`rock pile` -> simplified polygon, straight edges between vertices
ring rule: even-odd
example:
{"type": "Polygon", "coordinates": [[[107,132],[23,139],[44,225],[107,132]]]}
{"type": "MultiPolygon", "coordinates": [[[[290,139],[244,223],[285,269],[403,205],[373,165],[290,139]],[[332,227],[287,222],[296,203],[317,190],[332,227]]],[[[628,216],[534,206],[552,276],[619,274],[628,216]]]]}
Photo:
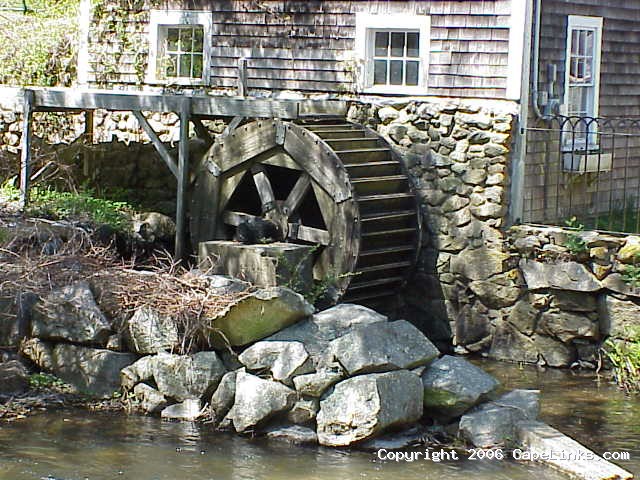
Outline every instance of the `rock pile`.
{"type": "MultiPolygon", "coordinates": [[[[405,429],[422,433],[427,424],[456,424],[460,416],[460,435],[479,445],[489,436],[499,445],[511,438],[519,420],[536,418],[532,407],[523,415],[512,414],[508,396],[497,398],[498,381],[480,369],[460,358],[440,355],[436,347],[415,327],[404,320],[390,321],[382,315],[363,306],[343,304],[307,317],[241,349],[236,357],[226,350],[204,351],[189,355],[178,355],[162,352],[144,356],[121,371],[121,381],[124,389],[132,392],[141,409],[150,414],[159,413],[163,418],[187,420],[206,417],[216,428],[241,433],[262,433],[273,438],[285,438],[298,443],[317,443],[328,446],[360,445],[381,435],[405,429]],[[485,422],[496,410],[507,409],[508,414],[496,429],[481,434],[461,427],[476,417],[485,422]]],[[[515,401],[525,396],[531,404],[537,405],[537,392],[513,393],[516,413],[521,404],[515,401]]],[[[415,440],[416,433],[402,437],[415,440]]]]}
{"type": "MultiPolygon", "coordinates": [[[[192,333],[214,341],[197,343],[201,346],[190,353],[177,354],[183,333],[177,323],[149,306],[139,307],[116,331],[114,322],[95,299],[90,281],[81,281],[51,292],[32,306],[31,338],[23,343],[22,352],[43,369],[51,371],[80,390],[103,398],[122,388],[126,397],[147,414],[159,414],[163,419],[192,421],[205,418],[217,428],[337,447],[362,444],[387,433],[409,429],[402,437],[415,439],[429,425],[456,425],[459,420],[461,435],[476,445],[504,442],[511,438],[519,420],[535,418],[537,394],[513,392],[497,399],[498,381],[463,359],[442,355],[424,334],[406,320],[389,321],[387,317],[360,305],[344,304],[313,314],[313,308],[299,295],[282,287],[255,290],[229,306],[205,328],[192,333]],[[494,429],[489,419],[499,415],[501,423],[494,429]]],[[[233,290],[238,286],[223,277],[211,277],[212,293],[233,290]]],[[[16,378],[16,389],[20,380],[9,370],[3,373],[16,378]]]]}

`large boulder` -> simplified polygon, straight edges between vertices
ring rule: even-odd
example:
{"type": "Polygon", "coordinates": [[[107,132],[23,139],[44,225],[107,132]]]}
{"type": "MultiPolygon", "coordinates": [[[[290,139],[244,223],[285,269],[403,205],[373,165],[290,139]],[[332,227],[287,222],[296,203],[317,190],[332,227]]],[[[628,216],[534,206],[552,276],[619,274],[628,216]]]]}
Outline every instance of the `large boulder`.
{"type": "Polygon", "coordinates": [[[532,364],[538,363],[539,358],[539,353],[536,344],[532,338],[522,333],[513,325],[508,322],[499,322],[496,327],[489,353],[490,357],[498,360],[509,361],[515,361],[532,364]]]}
{"type": "Polygon", "coordinates": [[[212,420],[215,426],[220,423],[228,413],[234,404],[235,396],[235,391],[237,371],[229,371],[223,376],[218,386],[212,396],[209,403],[210,407],[212,420]]]}
{"type": "Polygon", "coordinates": [[[330,342],[344,335],[364,326],[387,321],[387,317],[363,306],[352,304],[341,304],[318,313],[267,338],[270,341],[295,341],[302,342],[316,365],[322,359],[330,342]]]}
{"type": "Polygon", "coordinates": [[[505,263],[511,257],[501,251],[483,246],[475,249],[467,249],[451,258],[451,272],[458,274],[468,279],[477,281],[480,280],[485,280],[493,276],[504,272],[505,263]]]}
{"type": "Polygon", "coordinates": [[[126,322],[126,336],[129,347],[132,351],[145,355],[166,351],[171,351],[179,345],[178,331],[176,323],[172,318],[161,315],[153,309],[147,306],[138,309],[130,319],[126,322]]]}
{"type": "Polygon", "coordinates": [[[311,397],[301,397],[296,402],[287,415],[287,419],[294,424],[304,425],[313,422],[317,415],[319,408],[319,399],[311,397]]]}
{"type": "Polygon", "coordinates": [[[130,365],[127,366],[121,370],[120,375],[121,385],[125,390],[129,390],[139,383],[152,379],[154,371],[154,364],[156,357],[154,356],[146,356],[139,359],[130,365]]]}
{"type": "Polygon", "coordinates": [[[120,388],[120,371],[137,360],[137,356],[130,353],[121,353],[103,349],[97,349],[68,344],[58,344],[51,350],[51,370],[54,374],[84,393],[103,398],[107,398],[120,388]]]}
{"type": "Polygon", "coordinates": [[[565,262],[545,263],[524,259],[520,261],[520,267],[524,275],[527,286],[532,290],[543,289],[553,289],[583,292],[593,292],[601,289],[602,285],[590,271],[582,264],[575,262],[565,262]]]}
{"type": "Polygon", "coordinates": [[[618,252],[617,258],[621,263],[628,264],[635,264],[640,262],[640,237],[636,236],[628,236],[624,245],[618,252]]]}
{"type": "Polygon", "coordinates": [[[330,368],[323,368],[313,373],[296,376],[293,380],[295,387],[299,394],[312,397],[319,397],[330,387],[341,380],[347,375],[345,373],[338,365],[330,368]]]}
{"type": "Polygon", "coordinates": [[[198,419],[203,413],[201,408],[200,401],[196,399],[185,399],[183,402],[171,405],[163,409],[161,413],[161,417],[167,420],[194,421],[198,419]]]}
{"type": "Polygon", "coordinates": [[[446,420],[460,415],[484,399],[499,386],[499,381],[476,366],[461,358],[446,355],[428,366],[422,374],[421,378],[424,390],[424,395],[423,399],[425,411],[428,416],[435,417],[441,416],[446,420]]]}
{"type": "Polygon", "coordinates": [[[160,392],[164,395],[181,402],[188,399],[199,399],[205,395],[209,395],[216,389],[226,370],[222,362],[215,352],[207,351],[189,355],[179,355],[160,353],[155,357],[153,368],[153,376],[160,392]]]}
{"type": "Polygon", "coordinates": [[[555,337],[564,343],[568,343],[577,338],[584,339],[597,339],[599,336],[599,326],[596,320],[584,314],[564,311],[549,311],[542,314],[539,321],[537,329],[540,332],[555,337]]]}
{"type": "Polygon", "coordinates": [[[239,355],[238,359],[249,371],[267,371],[276,380],[291,386],[293,385],[292,378],[298,375],[306,374],[314,371],[314,367],[310,357],[303,344],[299,342],[291,341],[262,341],[254,344],[239,355]]]}
{"type": "Polygon", "coordinates": [[[229,415],[232,419],[234,428],[238,432],[243,432],[260,426],[273,417],[292,408],[296,401],[297,395],[295,391],[278,382],[265,380],[241,370],[236,376],[235,403],[229,415]]]}
{"type": "Polygon", "coordinates": [[[273,287],[271,288],[261,289],[240,299],[226,308],[217,316],[209,320],[205,333],[213,344],[220,346],[227,344],[234,346],[243,346],[264,338],[314,313],[314,307],[305,300],[303,296],[284,287],[273,287]]]}
{"type": "Polygon", "coordinates": [[[517,425],[523,421],[535,420],[539,413],[539,391],[531,390],[515,390],[502,396],[495,401],[482,404],[461,417],[459,424],[459,435],[477,448],[489,448],[495,446],[508,444],[516,439],[517,425]]]}
{"type": "Polygon", "coordinates": [[[35,304],[32,314],[32,336],[47,340],[68,342],[104,346],[107,342],[111,333],[111,326],[97,305],[89,285],[86,281],[81,281],[53,291],[35,304]]]}
{"type": "Polygon", "coordinates": [[[5,395],[21,393],[28,389],[29,385],[29,376],[25,367],[19,362],[19,361],[14,360],[3,363],[0,363],[0,395],[5,395]]]}
{"type": "Polygon", "coordinates": [[[53,348],[51,344],[36,338],[30,338],[22,341],[20,345],[20,352],[23,356],[31,361],[41,369],[49,371],[53,370],[53,363],[52,352],[53,348]]]}
{"type": "Polygon", "coordinates": [[[143,383],[140,383],[134,386],[133,392],[136,399],[139,403],[141,409],[147,413],[155,413],[164,409],[167,405],[167,401],[164,395],[150,386],[143,383]]]}
{"type": "Polygon", "coordinates": [[[640,328],[640,305],[632,300],[610,295],[604,295],[599,298],[598,307],[600,321],[603,334],[616,338],[628,338],[632,332],[633,328],[640,328]]]}
{"type": "Polygon", "coordinates": [[[404,320],[400,320],[389,323],[380,323],[363,327],[340,337],[330,343],[328,350],[328,355],[337,361],[350,375],[406,369],[428,364],[439,355],[439,351],[415,326],[404,320]]]}
{"type": "Polygon", "coordinates": [[[291,425],[289,426],[277,426],[270,428],[265,431],[267,438],[279,440],[287,441],[293,444],[301,445],[306,444],[317,444],[318,440],[316,432],[311,428],[298,425],[291,425]]]}
{"type": "Polygon", "coordinates": [[[337,384],[333,389],[320,403],[320,410],[316,418],[319,443],[328,446],[345,446],[374,437],[389,428],[409,424],[418,420],[422,415],[422,385],[419,377],[405,369],[391,372],[362,375],[345,380],[337,384]]]}

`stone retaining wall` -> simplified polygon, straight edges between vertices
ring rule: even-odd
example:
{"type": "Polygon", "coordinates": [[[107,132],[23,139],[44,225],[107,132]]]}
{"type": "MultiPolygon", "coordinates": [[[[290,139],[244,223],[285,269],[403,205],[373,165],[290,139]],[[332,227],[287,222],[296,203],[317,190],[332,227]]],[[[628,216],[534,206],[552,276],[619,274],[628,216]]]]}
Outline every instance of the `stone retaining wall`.
{"type": "MultiPolygon", "coordinates": [[[[416,274],[405,294],[405,315],[420,326],[433,340],[448,342],[453,334],[455,341],[463,336],[469,344],[484,341],[491,333],[487,331],[456,332],[456,324],[464,325],[466,330],[478,322],[477,313],[471,314],[470,308],[460,302],[460,283],[483,282],[491,276],[503,274],[502,261],[503,228],[508,205],[509,172],[509,156],[517,106],[514,102],[459,100],[434,98],[426,100],[384,105],[354,104],[349,111],[350,119],[371,127],[391,141],[403,155],[408,170],[419,194],[426,232],[421,257],[416,274]]],[[[482,311],[483,316],[495,316],[503,301],[498,299],[482,311]]],[[[504,283],[511,284],[505,275],[504,283]]]]}
{"type": "Polygon", "coordinates": [[[402,154],[420,197],[426,231],[421,258],[415,275],[404,295],[404,316],[414,322],[433,339],[441,343],[450,341],[458,353],[479,353],[499,359],[557,366],[597,366],[599,345],[605,337],[624,338],[628,323],[640,324],[640,289],[632,288],[623,279],[623,273],[634,260],[639,239],[540,227],[507,227],[510,161],[517,106],[509,102],[435,99],[383,105],[356,104],[351,107],[349,119],[368,125],[393,142],[402,154]]]}

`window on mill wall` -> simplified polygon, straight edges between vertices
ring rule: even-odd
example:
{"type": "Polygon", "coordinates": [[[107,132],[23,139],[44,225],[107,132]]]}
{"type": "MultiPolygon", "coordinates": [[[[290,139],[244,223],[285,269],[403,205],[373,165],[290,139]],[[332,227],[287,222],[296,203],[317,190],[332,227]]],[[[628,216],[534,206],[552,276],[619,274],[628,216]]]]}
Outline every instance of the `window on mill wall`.
{"type": "Polygon", "coordinates": [[[148,83],[157,83],[189,85],[201,85],[206,83],[209,76],[210,41],[212,19],[211,12],[152,10],[150,17],[150,51],[147,78],[148,83]]]}
{"type": "Polygon", "coordinates": [[[429,41],[430,17],[422,15],[378,15],[359,12],[356,16],[356,54],[363,66],[359,80],[359,89],[366,93],[415,94],[426,94],[429,54],[429,41]]]}

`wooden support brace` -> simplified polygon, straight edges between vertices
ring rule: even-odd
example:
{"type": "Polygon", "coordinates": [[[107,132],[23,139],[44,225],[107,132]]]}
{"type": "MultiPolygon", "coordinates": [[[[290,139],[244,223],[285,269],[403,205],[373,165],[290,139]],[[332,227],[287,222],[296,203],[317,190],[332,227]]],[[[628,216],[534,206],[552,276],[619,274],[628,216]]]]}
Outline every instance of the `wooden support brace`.
{"type": "Polygon", "coordinates": [[[185,97],[182,102],[179,114],[180,120],[180,131],[178,151],[178,175],[176,217],[175,260],[181,261],[185,260],[186,246],[186,201],[189,173],[189,146],[188,142],[189,132],[189,126],[191,111],[191,98],[185,97]]]}
{"type": "Polygon", "coordinates": [[[222,137],[224,137],[228,135],[234,131],[242,122],[245,118],[246,117],[240,116],[235,116],[225,128],[224,133],[223,131],[222,137]]]}
{"type": "Polygon", "coordinates": [[[161,158],[166,164],[176,178],[178,178],[178,167],[173,157],[164,145],[143,114],[139,111],[133,111],[133,113],[141,127],[150,139],[161,158]]]}
{"type": "Polygon", "coordinates": [[[23,209],[27,206],[29,199],[29,188],[31,169],[31,152],[32,130],[32,117],[34,106],[34,92],[25,88],[23,102],[23,115],[21,145],[21,163],[20,186],[20,205],[23,209]]]}
{"type": "Polygon", "coordinates": [[[208,148],[213,144],[214,140],[208,130],[202,122],[201,119],[192,117],[191,122],[193,123],[198,137],[206,142],[208,148]]]}

